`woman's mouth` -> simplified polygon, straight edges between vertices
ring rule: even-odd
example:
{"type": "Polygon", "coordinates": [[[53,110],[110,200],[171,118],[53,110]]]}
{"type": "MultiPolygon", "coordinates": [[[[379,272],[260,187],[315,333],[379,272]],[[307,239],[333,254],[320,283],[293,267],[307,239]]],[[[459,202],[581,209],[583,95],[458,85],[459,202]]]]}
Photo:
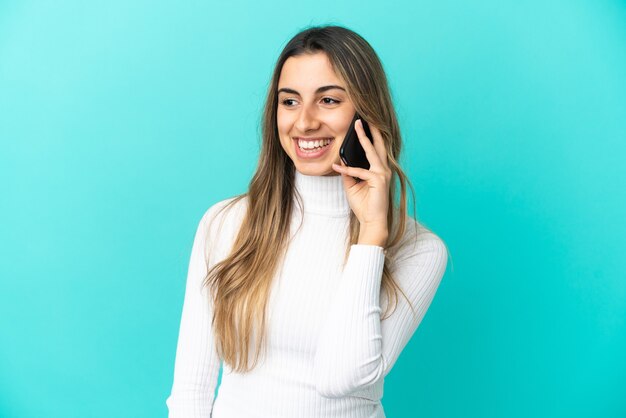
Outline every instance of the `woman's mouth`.
{"type": "Polygon", "coordinates": [[[325,154],[327,150],[331,148],[330,146],[333,142],[335,138],[321,138],[313,140],[306,140],[297,138],[293,138],[295,144],[296,150],[297,155],[301,158],[316,158],[321,156],[325,154]]]}

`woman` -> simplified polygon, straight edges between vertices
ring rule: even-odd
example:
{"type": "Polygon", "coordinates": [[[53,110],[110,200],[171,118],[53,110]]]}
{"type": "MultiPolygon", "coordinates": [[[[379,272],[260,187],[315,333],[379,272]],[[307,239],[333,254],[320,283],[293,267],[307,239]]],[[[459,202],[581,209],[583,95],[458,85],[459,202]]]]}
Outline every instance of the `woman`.
{"type": "Polygon", "coordinates": [[[263,114],[262,148],[258,166],[247,193],[211,205],[199,223],[191,254],[177,350],[172,391],[166,402],[170,417],[244,418],[249,417],[385,417],[382,406],[383,382],[422,319],[433,298],[447,265],[447,248],[441,239],[406,214],[406,177],[398,164],[401,147],[401,136],[382,65],[371,46],[354,32],[340,26],[321,26],[300,31],[283,49],[274,70],[263,114]],[[372,145],[358,120],[355,127],[370,164],[369,170],[341,165],[338,150],[356,111],[369,123],[373,138],[372,145]],[[221,360],[224,368],[218,394],[214,397],[221,360]],[[395,204],[395,178],[400,182],[400,202],[395,204]]]}

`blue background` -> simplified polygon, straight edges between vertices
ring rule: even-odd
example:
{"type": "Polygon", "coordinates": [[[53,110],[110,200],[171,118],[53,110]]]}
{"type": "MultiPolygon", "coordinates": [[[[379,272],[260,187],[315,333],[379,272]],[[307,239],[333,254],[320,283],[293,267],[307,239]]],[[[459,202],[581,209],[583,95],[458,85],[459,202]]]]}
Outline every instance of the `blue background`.
{"type": "Polygon", "coordinates": [[[406,144],[402,161],[416,189],[418,218],[445,240],[451,252],[448,269],[429,312],[386,381],[383,403],[388,417],[626,417],[626,222],[626,165],[626,2],[614,0],[497,1],[299,2],[29,1],[1,1],[0,6],[0,414],[3,418],[52,417],[166,417],[187,268],[195,227],[204,212],[212,203],[245,191],[259,155],[261,109],[274,62],[288,39],[309,24],[343,24],[364,36],[378,52],[388,74],[406,144]]]}

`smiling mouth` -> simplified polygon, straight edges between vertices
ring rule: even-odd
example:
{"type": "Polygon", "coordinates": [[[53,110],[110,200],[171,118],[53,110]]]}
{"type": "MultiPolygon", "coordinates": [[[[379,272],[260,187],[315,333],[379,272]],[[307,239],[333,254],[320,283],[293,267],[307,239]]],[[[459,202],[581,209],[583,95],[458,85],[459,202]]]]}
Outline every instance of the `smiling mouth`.
{"type": "Polygon", "coordinates": [[[304,152],[315,152],[327,147],[334,142],[334,138],[326,138],[318,140],[313,141],[309,140],[302,140],[298,138],[293,138],[300,150],[304,152]]]}

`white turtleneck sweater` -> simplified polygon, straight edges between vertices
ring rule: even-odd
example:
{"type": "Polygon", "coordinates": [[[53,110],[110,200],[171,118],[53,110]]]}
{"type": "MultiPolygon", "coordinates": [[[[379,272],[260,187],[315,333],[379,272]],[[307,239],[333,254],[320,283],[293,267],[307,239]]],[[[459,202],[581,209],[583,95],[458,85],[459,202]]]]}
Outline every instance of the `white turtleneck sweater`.
{"type": "Polygon", "coordinates": [[[327,417],[366,418],[385,417],[381,402],[384,380],[426,313],[446,269],[447,248],[440,238],[410,217],[403,242],[389,270],[415,308],[415,315],[402,295],[398,293],[397,308],[391,316],[380,321],[388,300],[381,284],[385,254],[381,246],[352,244],[346,266],[342,269],[351,208],[345,194],[341,176],[308,176],[295,171],[295,186],[303,198],[304,216],[300,217],[300,209],[296,204],[291,227],[292,237],[284,261],[274,277],[270,294],[267,329],[268,352],[252,371],[243,374],[235,372],[224,362],[221,383],[215,396],[221,362],[216,351],[211,325],[212,309],[207,289],[200,286],[207,272],[204,255],[208,256],[210,266],[227,256],[245,212],[246,198],[236,203],[232,209],[217,216],[217,210],[232,199],[223,200],[208,208],[199,222],[191,253],[175,360],[173,386],[166,402],[170,418],[210,417],[217,418],[287,418],[327,417]],[[208,222],[215,218],[214,224],[208,230],[208,222]]]}

